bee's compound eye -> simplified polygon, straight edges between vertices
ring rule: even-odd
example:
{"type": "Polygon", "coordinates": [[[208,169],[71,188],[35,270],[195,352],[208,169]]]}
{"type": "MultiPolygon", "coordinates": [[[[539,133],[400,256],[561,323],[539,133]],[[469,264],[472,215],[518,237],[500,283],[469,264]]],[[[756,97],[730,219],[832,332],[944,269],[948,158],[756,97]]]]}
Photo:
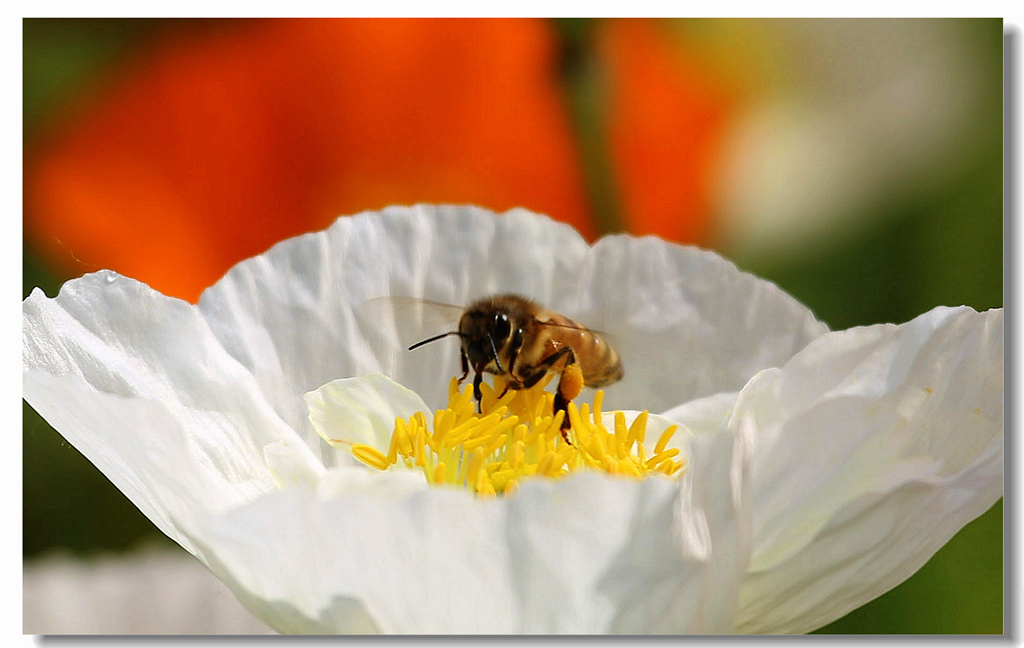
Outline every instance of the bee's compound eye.
{"type": "Polygon", "coordinates": [[[511,331],[508,315],[502,312],[494,314],[493,330],[496,338],[502,340],[508,337],[511,331]]]}

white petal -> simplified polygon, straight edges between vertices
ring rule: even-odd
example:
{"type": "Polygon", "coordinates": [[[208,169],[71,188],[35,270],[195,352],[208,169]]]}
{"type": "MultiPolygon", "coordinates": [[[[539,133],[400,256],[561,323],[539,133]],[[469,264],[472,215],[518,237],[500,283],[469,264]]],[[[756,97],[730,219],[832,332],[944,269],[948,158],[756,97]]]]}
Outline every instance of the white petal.
{"type": "Polygon", "coordinates": [[[687,402],[665,412],[660,416],[684,424],[691,432],[696,434],[714,432],[728,424],[739,395],[738,391],[721,393],[687,402]]]}
{"type": "Polygon", "coordinates": [[[23,572],[23,630],[25,634],[51,635],[128,634],[271,634],[271,630],[242,607],[230,591],[197,560],[183,551],[152,548],[89,559],[74,558],[68,555],[53,555],[26,561],[23,572]]]}
{"type": "Polygon", "coordinates": [[[605,402],[609,409],[636,407],[657,411],[716,393],[739,390],[756,371],[781,364],[828,329],[810,311],[772,283],[738,270],[732,263],[712,252],[667,243],[657,238],[616,235],[599,240],[582,269],[578,287],[571,281],[557,283],[565,288],[554,304],[569,303],[587,325],[609,333],[623,361],[626,379],[608,389],[605,402]]]}
{"type": "Polygon", "coordinates": [[[367,494],[386,499],[402,498],[430,487],[422,470],[413,470],[400,467],[384,473],[359,464],[351,466],[340,466],[328,470],[317,485],[316,492],[321,499],[332,499],[355,494],[367,494]]]}
{"type": "Polygon", "coordinates": [[[322,480],[326,470],[315,460],[311,460],[309,448],[301,440],[294,438],[271,443],[264,447],[263,453],[268,469],[273,475],[278,487],[284,489],[295,487],[315,487],[322,480]]]}
{"type": "Polygon", "coordinates": [[[739,389],[755,370],[780,365],[826,329],[802,306],[772,284],[741,272],[716,254],[667,243],[654,238],[608,237],[592,248],[570,227],[520,209],[499,215],[474,207],[420,205],[339,219],[329,230],[285,241],[259,257],[240,263],[201,297],[199,307],[223,346],[254,375],[279,415],[316,446],[304,409],[291,398],[339,378],[382,372],[421,395],[432,408],[445,403],[448,378],[459,374],[457,340],[441,341],[409,353],[406,346],[438,330],[419,330],[400,313],[384,314],[364,307],[366,300],[383,296],[419,297],[465,306],[474,298],[499,292],[518,292],[608,333],[619,347],[626,366],[626,380],[607,391],[608,408],[641,407],[656,411],[708,394],[739,389]]]}
{"type": "Polygon", "coordinates": [[[749,574],[742,591],[738,632],[801,633],[817,628],[892,588],[913,573],[961,527],[991,506],[1002,493],[1003,375],[1002,310],[977,313],[968,308],[938,308],[904,325],[867,327],[823,336],[781,369],[762,372],[742,392],[733,414],[752,417],[757,427],[757,448],[753,465],[755,542],[749,574]]]}
{"type": "Polygon", "coordinates": [[[335,380],[305,395],[310,420],[320,436],[330,441],[350,444],[363,443],[381,450],[387,449],[396,417],[408,418],[417,412],[427,411],[427,406],[417,394],[381,374],[372,374],[358,378],[349,378],[335,380]]]}
{"type": "MultiPolygon", "coordinates": [[[[207,523],[197,540],[215,571],[251,610],[281,632],[492,633],[546,632],[707,633],[726,632],[732,627],[739,584],[749,556],[749,484],[745,474],[748,438],[725,431],[694,441],[689,472],[681,481],[654,478],[638,481],[582,473],[556,482],[542,479],[525,480],[514,497],[478,501],[465,491],[435,488],[391,493],[347,491],[344,497],[323,498],[304,491],[271,494],[207,523]]],[[[372,477],[383,482],[401,475],[385,472],[372,477]]]]}
{"type": "Polygon", "coordinates": [[[612,569],[603,579],[604,584],[620,592],[623,597],[612,631],[619,633],[671,633],[716,634],[730,632],[735,623],[739,585],[735,576],[744,571],[749,559],[752,536],[750,521],[751,496],[749,470],[752,428],[745,424],[731,429],[724,427],[714,434],[688,435],[687,472],[681,480],[680,508],[667,538],[678,554],[662,545],[667,536],[655,533],[635,533],[626,554],[612,562],[612,569]],[[678,560],[676,573],[649,557],[669,556],[678,560]],[[634,567],[637,571],[630,587],[628,571],[634,567]]]}
{"type": "Polygon", "coordinates": [[[505,290],[533,293],[552,290],[552,276],[582,261],[589,247],[572,228],[519,210],[498,218],[481,208],[418,206],[341,218],[327,230],[282,242],[260,257],[242,262],[202,295],[199,306],[224,346],[254,374],[279,413],[297,430],[308,430],[315,439],[303,407],[296,407],[290,396],[311,391],[332,380],[381,372],[421,395],[435,409],[446,401],[448,378],[457,374],[458,348],[441,342],[413,353],[405,349],[419,332],[408,330],[400,318],[363,308],[368,299],[384,296],[424,297],[465,306],[473,296],[505,290]]]}
{"type": "MultiPolygon", "coordinates": [[[[203,447],[195,442],[205,437],[228,437],[232,432],[230,424],[216,416],[193,417],[194,429],[184,424],[161,404],[150,400],[125,398],[96,391],[74,375],[57,377],[43,371],[24,372],[23,381],[26,398],[43,417],[83,454],[163,532],[194,554],[196,550],[184,535],[184,530],[195,516],[207,511],[226,510],[273,488],[273,477],[268,471],[259,469],[242,454],[235,470],[221,470],[214,466],[227,460],[218,447],[203,447]]],[[[231,453],[225,445],[224,455],[231,453]]]]}
{"type": "MultiPolygon", "coordinates": [[[[23,304],[23,392],[26,400],[105,474],[168,535],[182,543],[181,523],[194,512],[226,509],[276,487],[264,458],[264,447],[275,442],[300,442],[265,403],[252,376],[222,349],[195,308],[182,301],[166,297],[133,280],[102,271],[67,283],[53,300],[36,290],[23,304]]],[[[318,463],[308,450],[300,450],[299,459],[315,474],[318,463]]]]}
{"type": "MultiPolygon", "coordinates": [[[[647,449],[654,448],[662,433],[669,427],[674,425],[676,429],[665,446],[667,448],[676,448],[680,450],[679,458],[689,460],[692,451],[693,433],[686,424],[678,420],[655,414],[648,414],[644,442],[647,449]]],[[[602,411],[602,424],[609,430],[614,430],[616,412],[608,412],[602,411]]],[[[641,412],[633,410],[617,410],[623,413],[626,426],[630,427],[641,412]]],[[[717,432],[724,426],[718,426],[709,432],[717,432]]]]}
{"type": "Polygon", "coordinates": [[[334,380],[304,396],[309,412],[309,420],[319,435],[333,445],[340,446],[333,463],[351,464],[349,449],[353,443],[369,445],[386,454],[388,450],[396,418],[409,418],[417,412],[429,412],[428,407],[416,393],[380,374],[371,374],[363,377],[334,380]]]}

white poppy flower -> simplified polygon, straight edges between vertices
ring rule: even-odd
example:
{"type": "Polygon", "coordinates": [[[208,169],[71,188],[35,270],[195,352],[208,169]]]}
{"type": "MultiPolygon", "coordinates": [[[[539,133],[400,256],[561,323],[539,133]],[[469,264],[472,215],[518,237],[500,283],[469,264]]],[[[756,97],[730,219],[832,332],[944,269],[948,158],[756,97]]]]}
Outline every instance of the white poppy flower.
{"type": "Polygon", "coordinates": [[[120,488],[158,527],[210,568],[252,612],[280,632],[493,633],[794,633],[819,628],[909,577],[962,526],[992,505],[1002,494],[1002,312],[940,307],[908,323],[831,332],[777,286],[741,272],[717,255],[647,237],[609,236],[590,246],[570,228],[519,209],[497,216],[478,208],[417,206],[340,219],[327,231],[296,237],[236,266],[193,306],[106,270],[67,283],[53,300],[36,291],[23,303],[24,398],[120,488]],[[608,334],[627,367],[625,379],[607,389],[602,406],[611,428],[615,409],[650,410],[649,434],[679,425],[673,444],[684,467],[674,475],[635,479],[585,469],[559,479],[529,477],[503,498],[476,497],[470,489],[431,486],[425,470],[369,469],[348,452],[352,442],[386,453],[391,421],[445,407],[451,377],[461,374],[454,340],[405,350],[421,321],[365,308],[376,296],[407,296],[460,304],[497,291],[521,293],[608,334]]]}

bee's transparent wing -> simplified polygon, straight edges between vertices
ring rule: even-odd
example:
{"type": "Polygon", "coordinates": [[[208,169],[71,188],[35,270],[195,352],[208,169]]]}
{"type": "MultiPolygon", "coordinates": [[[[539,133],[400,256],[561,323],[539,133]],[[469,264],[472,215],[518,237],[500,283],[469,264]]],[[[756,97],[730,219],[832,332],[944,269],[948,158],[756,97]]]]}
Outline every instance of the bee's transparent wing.
{"type": "Polygon", "coordinates": [[[616,336],[602,330],[592,328],[581,324],[575,325],[553,322],[541,322],[541,326],[559,329],[577,330],[587,332],[595,335],[599,337],[614,348],[615,344],[616,336]]]}
{"type": "Polygon", "coordinates": [[[407,347],[427,337],[456,329],[464,307],[415,297],[385,296],[368,300],[358,307],[358,311],[367,321],[374,322],[383,327],[393,327],[398,333],[401,344],[407,347]]]}
{"type": "Polygon", "coordinates": [[[393,380],[419,394],[432,408],[441,407],[447,398],[448,380],[460,374],[458,337],[452,336],[410,351],[409,346],[443,332],[456,330],[463,307],[411,297],[388,296],[371,299],[353,307],[353,315],[366,345],[373,351],[373,372],[383,373],[393,380]]]}

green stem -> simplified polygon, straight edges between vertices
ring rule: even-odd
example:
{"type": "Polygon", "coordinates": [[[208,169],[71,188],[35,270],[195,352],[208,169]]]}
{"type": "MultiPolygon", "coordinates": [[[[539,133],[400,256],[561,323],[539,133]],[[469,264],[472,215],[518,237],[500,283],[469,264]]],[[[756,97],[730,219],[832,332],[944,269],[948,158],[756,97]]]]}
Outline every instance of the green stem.
{"type": "Polygon", "coordinates": [[[600,235],[625,231],[615,178],[612,171],[609,141],[607,130],[607,113],[610,85],[607,69],[603,69],[594,52],[592,40],[596,25],[595,19],[556,19],[554,23],[562,49],[560,67],[577,149],[579,153],[589,202],[600,235]]]}

